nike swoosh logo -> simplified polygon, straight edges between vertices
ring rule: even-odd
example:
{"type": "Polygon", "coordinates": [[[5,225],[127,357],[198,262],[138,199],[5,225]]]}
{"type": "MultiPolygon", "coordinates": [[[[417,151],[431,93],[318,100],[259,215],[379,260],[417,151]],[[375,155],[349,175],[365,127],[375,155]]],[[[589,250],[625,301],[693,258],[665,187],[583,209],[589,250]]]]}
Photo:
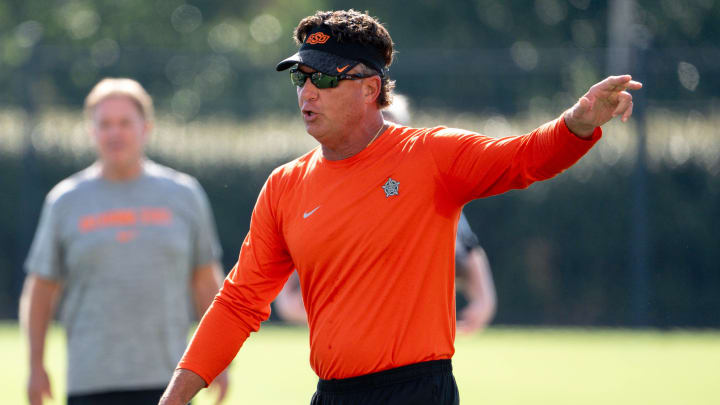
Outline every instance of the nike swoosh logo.
{"type": "Polygon", "coordinates": [[[345,65],[344,67],[340,68],[336,67],[336,70],[340,73],[341,73],[349,67],[349,65],[345,65]]]}
{"type": "Polygon", "coordinates": [[[310,211],[303,214],[303,218],[305,219],[312,215],[316,211],[321,207],[319,206],[317,206],[317,207],[310,211]]]}

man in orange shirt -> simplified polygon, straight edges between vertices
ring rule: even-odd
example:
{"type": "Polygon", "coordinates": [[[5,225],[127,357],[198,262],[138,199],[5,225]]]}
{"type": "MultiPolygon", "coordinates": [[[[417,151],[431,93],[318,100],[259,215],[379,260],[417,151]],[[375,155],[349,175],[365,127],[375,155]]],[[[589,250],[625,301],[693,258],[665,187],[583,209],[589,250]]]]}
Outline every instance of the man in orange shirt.
{"type": "MultiPolygon", "coordinates": [[[[496,312],[496,294],[490,265],[486,254],[480,244],[465,215],[461,213],[458,224],[455,245],[456,301],[457,321],[457,331],[469,333],[481,330],[489,324],[496,312]]],[[[273,309],[280,318],[289,323],[299,325],[307,325],[307,315],[303,304],[298,274],[294,271],[273,303],[273,309]]],[[[408,125],[410,121],[410,113],[407,99],[404,95],[394,94],[392,104],[386,108],[382,110],[384,120],[389,121],[402,125],[408,125]]]]}
{"type": "Polygon", "coordinates": [[[277,65],[278,70],[290,69],[307,132],[321,144],[309,153],[274,170],[261,191],[238,260],[200,324],[160,403],[164,405],[184,404],[226,368],[250,333],[269,315],[269,305],[296,267],[310,326],[311,365],[320,379],[312,404],[458,404],[459,398],[450,363],[454,351],[455,321],[453,256],[456,227],[462,206],[473,199],[490,196],[552,177],[575,163],[601,136],[600,126],[619,114],[625,122],[632,113],[632,99],[628,91],[642,87],[627,75],[608,78],[595,85],[563,115],[526,135],[496,139],[468,131],[444,128],[410,128],[383,121],[381,109],[390,104],[393,84],[386,69],[392,63],[393,45],[387,30],[370,16],[352,10],[317,13],[302,20],[294,32],[301,50],[277,65]]]}

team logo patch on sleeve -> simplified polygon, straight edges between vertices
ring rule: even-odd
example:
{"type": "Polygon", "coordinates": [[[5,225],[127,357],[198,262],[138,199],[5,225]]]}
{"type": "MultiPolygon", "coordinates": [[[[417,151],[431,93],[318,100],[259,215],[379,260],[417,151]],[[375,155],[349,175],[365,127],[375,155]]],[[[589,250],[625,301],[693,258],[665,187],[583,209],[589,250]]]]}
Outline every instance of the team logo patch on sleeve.
{"type": "Polygon", "coordinates": [[[382,186],[382,188],[385,192],[386,198],[399,195],[399,182],[391,178],[388,178],[387,182],[382,186]]]}

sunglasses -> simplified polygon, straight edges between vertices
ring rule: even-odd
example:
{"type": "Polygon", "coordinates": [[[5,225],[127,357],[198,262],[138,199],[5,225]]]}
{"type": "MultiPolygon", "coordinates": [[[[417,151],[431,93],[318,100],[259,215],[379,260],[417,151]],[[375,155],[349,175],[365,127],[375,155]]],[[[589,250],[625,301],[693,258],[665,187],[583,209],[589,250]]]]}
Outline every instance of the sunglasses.
{"type": "Polygon", "coordinates": [[[341,74],[336,76],[325,74],[321,72],[316,72],[308,73],[304,72],[297,67],[292,67],[290,71],[291,82],[299,88],[303,87],[309,77],[312,84],[319,89],[336,88],[341,80],[356,80],[374,76],[374,75],[341,74]]]}

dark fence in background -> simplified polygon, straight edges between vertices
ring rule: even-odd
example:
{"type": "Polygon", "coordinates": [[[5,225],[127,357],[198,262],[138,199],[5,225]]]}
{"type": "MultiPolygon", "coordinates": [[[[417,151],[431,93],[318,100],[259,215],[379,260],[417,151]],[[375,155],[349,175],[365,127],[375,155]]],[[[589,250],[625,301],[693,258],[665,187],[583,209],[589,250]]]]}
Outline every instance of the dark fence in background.
{"type": "MultiPolygon", "coordinates": [[[[470,221],[488,251],[497,282],[499,302],[498,323],[523,324],[629,325],[720,327],[720,248],[719,180],[716,171],[709,171],[708,165],[691,159],[679,166],[660,166],[647,173],[646,190],[647,233],[641,247],[648,249],[643,274],[633,273],[637,255],[632,252],[633,225],[639,218],[631,213],[636,186],[627,167],[621,165],[593,174],[591,181],[581,182],[564,175],[546,184],[532,186],[544,192],[520,191],[470,204],[467,209],[470,221]]],[[[585,86],[602,76],[603,51],[583,52],[576,49],[541,49],[535,69],[525,72],[518,65],[510,50],[438,50],[432,62],[423,64],[424,49],[400,54],[393,74],[399,90],[410,96],[411,107],[424,111],[443,110],[455,113],[510,114],[517,111],[561,113],[585,86]],[[549,81],[558,83],[554,93],[543,91],[549,81]]],[[[22,265],[30,243],[44,195],[55,183],[91,162],[57,154],[37,153],[30,142],[22,154],[3,154],[0,143],[0,270],[0,317],[16,317],[17,300],[23,278],[22,265]]],[[[712,49],[645,51],[645,70],[637,78],[645,83],[646,105],[678,111],[700,111],[698,121],[717,112],[718,99],[699,99],[693,90],[705,86],[717,86],[719,64],[712,49]]],[[[241,163],[200,167],[177,159],[171,166],[195,175],[205,187],[212,201],[225,254],[226,270],[234,263],[258,191],[271,168],[283,161],[279,159],[252,166],[241,163]]],[[[193,110],[181,101],[159,105],[161,113],[193,113],[183,118],[203,120],[214,105],[225,106],[227,114],[240,116],[295,108],[294,91],[285,75],[256,67],[244,67],[236,72],[238,77],[251,78],[256,87],[241,94],[226,94],[193,110]]],[[[43,84],[32,80],[37,71],[54,66],[51,60],[35,65],[13,85],[13,93],[23,100],[29,123],[43,106],[43,84]]],[[[720,140],[720,129],[713,127],[706,134],[716,145],[720,140]]],[[[144,74],[152,75],[156,68],[150,63],[144,74]]],[[[205,60],[213,55],[200,56],[196,60],[205,60]]]]}
{"type": "MultiPolygon", "coordinates": [[[[633,324],[632,304],[633,286],[630,264],[631,203],[632,185],[626,166],[618,164],[601,170],[596,169],[586,178],[579,179],[566,173],[547,182],[535,184],[528,190],[521,190],[468,204],[466,212],[490,258],[498,290],[499,304],[496,322],[504,324],[547,324],[628,326],[633,324]]],[[[659,166],[648,173],[649,236],[648,324],[659,327],[720,327],[720,255],[717,232],[720,227],[720,178],[692,159],[677,167],[659,166]]],[[[17,294],[22,275],[20,269],[29,242],[18,237],[17,230],[28,227],[31,235],[46,191],[63,178],[85,166],[90,160],[78,160],[50,154],[35,156],[33,161],[34,191],[31,199],[18,200],[24,178],[22,156],[0,155],[1,188],[0,215],[0,269],[0,316],[15,317],[17,294]]],[[[248,227],[250,214],[260,187],[276,162],[268,162],[258,167],[240,165],[206,166],[200,169],[177,160],[165,163],[196,176],[206,189],[213,206],[224,251],[224,263],[226,270],[232,266],[248,227]]]]}
{"type": "MultiPolygon", "coordinates": [[[[678,165],[660,164],[634,179],[627,165],[610,165],[583,181],[568,175],[520,191],[476,202],[467,207],[468,216],[490,256],[498,286],[499,306],[497,322],[520,324],[632,325],[720,327],[719,174],[700,159],[691,158],[678,165]]],[[[159,111],[190,123],[215,114],[252,120],[269,112],[296,111],[295,93],[286,74],[274,72],[274,63],[295,49],[288,38],[298,19],[318,9],[342,8],[346,5],[332,0],[300,2],[196,2],[170,1],[140,2],[131,7],[113,1],[67,2],[50,7],[42,0],[0,0],[2,45],[0,49],[0,108],[21,109],[27,116],[27,138],[40,111],[48,107],[79,108],[86,93],[101,76],[131,76],[143,83],[154,97],[159,111]]],[[[607,53],[608,4],[586,0],[543,0],[516,2],[485,0],[446,2],[422,1],[409,10],[404,3],[370,0],[365,7],[387,24],[397,45],[397,59],[390,72],[399,92],[407,95],[414,110],[509,116],[519,113],[561,114],[590,85],[604,76],[613,56],[607,53]]],[[[629,71],[646,84],[642,92],[645,106],[710,115],[718,111],[720,88],[719,1],[688,2],[642,0],[635,12],[630,42],[636,51],[629,71]]],[[[21,153],[5,153],[0,130],[0,317],[14,317],[23,274],[21,270],[46,192],[59,180],[89,164],[91,157],[80,159],[35,150],[30,141],[21,153]]],[[[200,167],[179,159],[168,163],[199,178],[214,205],[227,269],[232,265],[245,232],[258,190],[272,167],[287,159],[277,157],[252,166],[240,162],[200,167]]],[[[706,130],[710,142],[720,143],[720,129],[716,126],[706,130]]]]}

